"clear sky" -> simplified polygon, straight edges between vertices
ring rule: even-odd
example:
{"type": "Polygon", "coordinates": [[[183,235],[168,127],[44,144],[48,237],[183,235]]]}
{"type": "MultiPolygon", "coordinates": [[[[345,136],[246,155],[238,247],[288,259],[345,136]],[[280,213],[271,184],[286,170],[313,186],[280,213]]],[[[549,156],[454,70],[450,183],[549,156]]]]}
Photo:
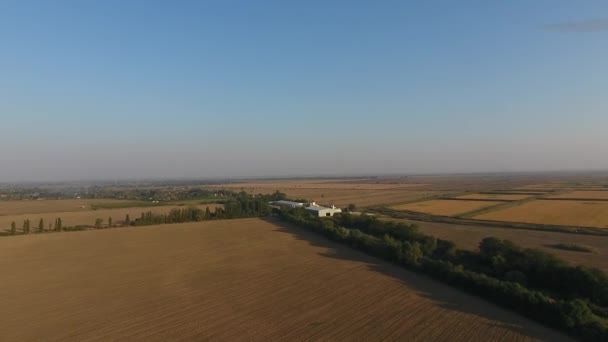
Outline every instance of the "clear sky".
{"type": "Polygon", "coordinates": [[[608,169],[608,2],[602,1],[222,1],[49,1],[2,0],[0,6],[0,181],[43,180],[314,175],[608,169]]]}

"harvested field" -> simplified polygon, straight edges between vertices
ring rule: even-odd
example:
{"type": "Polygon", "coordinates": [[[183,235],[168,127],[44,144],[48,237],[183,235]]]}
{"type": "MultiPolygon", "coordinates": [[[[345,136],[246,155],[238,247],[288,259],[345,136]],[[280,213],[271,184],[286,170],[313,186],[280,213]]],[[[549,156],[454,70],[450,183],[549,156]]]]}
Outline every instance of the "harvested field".
{"type": "Polygon", "coordinates": [[[62,200],[26,200],[4,201],[0,201],[0,216],[10,215],[29,214],[47,213],[56,212],[67,212],[86,211],[91,210],[93,205],[102,204],[113,204],[128,203],[129,201],[106,199],[66,199],[62,200]]]}
{"type": "Polygon", "coordinates": [[[561,193],[556,195],[548,196],[550,198],[556,198],[579,199],[597,199],[608,200],[608,191],[573,191],[575,192],[561,193]]]}
{"type": "Polygon", "coordinates": [[[503,203],[504,202],[488,201],[477,201],[455,200],[433,200],[429,201],[419,202],[390,207],[393,209],[398,210],[406,210],[425,213],[434,215],[453,216],[480,209],[503,203]]]}
{"type": "MultiPolygon", "coordinates": [[[[18,228],[21,228],[23,221],[27,219],[30,220],[33,232],[37,229],[39,221],[42,217],[45,223],[45,229],[48,229],[48,224],[54,222],[56,218],[61,218],[64,227],[80,225],[84,225],[93,226],[97,218],[102,218],[105,225],[109,217],[112,217],[114,223],[125,220],[127,213],[133,221],[136,218],[140,217],[141,213],[151,211],[158,214],[167,213],[172,209],[177,208],[186,208],[186,206],[178,206],[172,205],[170,206],[137,207],[131,208],[107,209],[66,212],[55,212],[35,214],[8,215],[0,216],[0,230],[9,228],[12,222],[16,222],[18,228]]],[[[196,207],[204,209],[208,207],[213,211],[216,206],[222,206],[217,204],[209,204],[207,205],[200,205],[196,207]]]]}
{"type": "Polygon", "coordinates": [[[525,199],[531,197],[530,195],[522,194],[469,194],[467,195],[459,196],[455,198],[462,199],[471,199],[492,200],[513,201],[525,199]]]}
{"type": "Polygon", "coordinates": [[[564,260],[577,265],[584,265],[598,268],[608,273],[608,237],[541,231],[463,225],[429,222],[424,222],[396,219],[388,219],[399,222],[413,223],[418,226],[420,232],[440,238],[452,241],[460,248],[474,251],[478,249],[479,243],[483,238],[492,236],[497,238],[510,240],[523,247],[530,248],[538,248],[555,255],[564,260]],[[553,246],[561,243],[573,244],[590,247],[594,252],[588,253],[556,249],[553,246]]]}
{"type": "Polygon", "coordinates": [[[259,219],[246,219],[78,232],[9,237],[0,240],[0,273],[4,275],[2,288],[3,308],[0,312],[0,333],[6,341],[96,341],[119,340],[139,341],[200,340],[294,341],[311,340],[503,341],[570,340],[565,336],[479,299],[340,245],[334,244],[314,234],[259,219]]]}
{"type": "Polygon", "coordinates": [[[543,200],[536,200],[521,205],[507,208],[475,216],[474,219],[516,222],[577,226],[608,228],[608,202],[593,201],[543,200]]]}

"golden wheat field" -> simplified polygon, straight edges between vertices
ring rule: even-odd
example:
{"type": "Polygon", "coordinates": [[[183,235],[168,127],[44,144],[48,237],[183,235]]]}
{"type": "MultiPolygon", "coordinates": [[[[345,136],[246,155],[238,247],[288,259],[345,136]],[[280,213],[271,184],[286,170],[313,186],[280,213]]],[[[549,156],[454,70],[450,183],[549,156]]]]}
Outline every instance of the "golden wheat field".
{"type": "Polygon", "coordinates": [[[252,341],[380,340],[435,341],[500,341],[569,340],[565,336],[479,299],[322,238],[306,231],[259,219],[244,219],[181,224],[9,237],[0,239],[0,274],[4,274],[1,290],[3,300],[0,312],[0,339],[4,341],[164,341],[171,340],[252,341]]]}
{"type": "Polygon", "coordinates": [[[504,202],[490,201],[477,201],[455,200],[439,200],[435,200],[412,203],[390,207],[393,209],[413,211],[435,215],[450,216],[459,215],[468,212],[481,209],[502,203],[504,202]]]}
{"type": "Polygon", "coordinates": [[[455,198],[462,199],[469,199],[490,200],[514,201],[525,199],[531,197],[531,195],[523,194],[468,194],[466,195],[459,196],[455,198]]]}
{"type": "Polygon", "coordinates": [[[482,239],[490,236],[515,242],[519,246],[527,248],[538,248],[555,255],[564,260],[573,264],[594,267],[608,272],[608,236],[595,236],[579,234],[568,234],[557,232],[513,229],[509,228],[486,227],[471,225],[464,225],[430,222],[424,222],[396,219],[387,219],[389,220],[416,224],[421,233],[452,241],[460,248],[476,251],[482,239]],[[594,252],[588,253],[559,249],[552,247],[560,243],[573,244],[590,248],[594,252]]]}
{"type": "Polygon", "coordinates": [[[608,202],[603,201],[536,200],[521,205],[490,212],[475,216],[474,219],[516,222],[576,226],[608,228],[608,202]]]}
{"type": "MultiPolygon", "coordinates": [[[[56,218],[61,218],[64,227],[70,226],[83,225],[93,226],[98,218],[103,219],[103,223],[107,224],[110,216],[115,224],[125,220],[127,214],[133,220],[140,217],[141,213],[151,211],[156,214],[168,213],[171,209],[178,208],[185,208],[186,206],[167,205],[169,206],[138,207],[128,208],[106,209],[77,211],[57,212],[29,213],[25,214],[0,216],[0,230],[9,228],[14,221],[20,229],[24,220],[29,219],[32,227],[34,231],[38,228],[39,220],[43,218],[45,229],[49,228],[49,224],[54,222],[56,218]]],[[[202,209],[208,207],[213,211],[219,204],[206,204],[195,206],[202,209]]]]}
{"type": "Polygon", "coordinates": [[[604,199],[608,200],[608,191],[572,191],[574,192],[561,193],[556,195],[548,196],[551,198],[557,198],[580,199],[604,199]]]}
{"type": "Polygon", "coordinates": [[[113,204],[128,203],[130,201],[106,199],[64,199],[62,200],[26,200],[4,201],[0,201],[0,216],[9,215],[46,213],[51,212],[61,212],[84,211],[91,210],[93,205],[104,204],[113,204]]]}

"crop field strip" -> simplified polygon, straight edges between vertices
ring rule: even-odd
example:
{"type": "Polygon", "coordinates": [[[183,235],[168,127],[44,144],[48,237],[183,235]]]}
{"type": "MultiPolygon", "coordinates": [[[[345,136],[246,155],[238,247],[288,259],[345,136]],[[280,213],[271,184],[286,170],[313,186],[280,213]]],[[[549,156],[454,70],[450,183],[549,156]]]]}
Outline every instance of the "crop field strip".
{"type": "Polygon", "coordinates": [[[586,200],[591,201],[608,200],[608,191],[572,191],[574,192],[569,192],[548,196],[543,197],[543,199],[556,200],[586,200]]]}
{"type": "Polygon", "coordinates": [[[473,201],[459,200],[437,199],[438,200],[433,200],[421,202],[417,202],[403,205],[393,206],[390,208],[397,210],[405,210],[443,216],[453,216],[496,205],[503,203],[504,202],[490,201],[473,201]]]}
{"type": "Polygon", "coordinates": [[[489,202],[487,201],[495,202],[499,202],[506,203],[515,201],[513,200],[509,200],[501,199],[495,198],[497,199],[487,198],[468,198],[448,197],[441,197],[440,200],[447,200],[447,201],[451,200],[455,201],[476,202],[489,202]]]}
{"type": "Polygon", "coordinates": [[[54,212],[89,211],[95,206],[105,204],[120,205],[126,203],[130,203],[131,201],[104,199],[64,199],[60,200],[14,200],[0,201],[0,216],[26,214],[34,214],[54,212]]]}
{"type": "Polygon", "coordinates": [[[471,194],[455,197],[452,199],[472,200],[482,200],[503,201],[513,201],[525,199],[531,197],[531,195],[523,194],[506,194],[504,193],[498,194],[480,193],[478,194],[471,194]]]}
{"type": "Polygon", "coordinates": [[[6,262],[0,264],[0,273],[12,275],[2,280],[3,309],[0,313],[0,336],[4,340],[89,341],[122,340],[138,341],[185,340],[374,340],[453,341],[486,340],[501,341],[570,340],[565,336],[469,295],[326,240],[308,232],[258,219],[243,219],[146,227],[12,237],[0,240],[0,255],[6,262]]]}
{"type": "Polygon", "coordinates": [[[556,225],[589,227],[608,228],[608,202],[604,201],[564,200],[552,200],[538,199],[520,205],[493,211],[474,216],[474,219],[497,221],[519,222],[539,224],[551,224],[556,225]]]}

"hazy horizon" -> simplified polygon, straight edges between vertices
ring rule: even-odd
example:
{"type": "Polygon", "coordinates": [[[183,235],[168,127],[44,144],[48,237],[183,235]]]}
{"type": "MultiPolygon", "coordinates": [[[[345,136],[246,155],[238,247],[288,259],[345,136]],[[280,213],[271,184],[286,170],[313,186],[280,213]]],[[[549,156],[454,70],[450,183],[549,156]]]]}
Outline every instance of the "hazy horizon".
{"type": "Polygon", "coordinates": [[[316,1],[288,4],[280,1],[246,2],[134,2],[20,1],[0,4],[0,39],[4,42],[0,58],[0,116],[3,130],[0,136],[0,183],[80,180],[272,177],[340,175],[420,174],[608,170],[608,101],[608,3],[602,1],[574,2],[564,1],[460,2],[436,1],[420,3],[316,1]]]}

